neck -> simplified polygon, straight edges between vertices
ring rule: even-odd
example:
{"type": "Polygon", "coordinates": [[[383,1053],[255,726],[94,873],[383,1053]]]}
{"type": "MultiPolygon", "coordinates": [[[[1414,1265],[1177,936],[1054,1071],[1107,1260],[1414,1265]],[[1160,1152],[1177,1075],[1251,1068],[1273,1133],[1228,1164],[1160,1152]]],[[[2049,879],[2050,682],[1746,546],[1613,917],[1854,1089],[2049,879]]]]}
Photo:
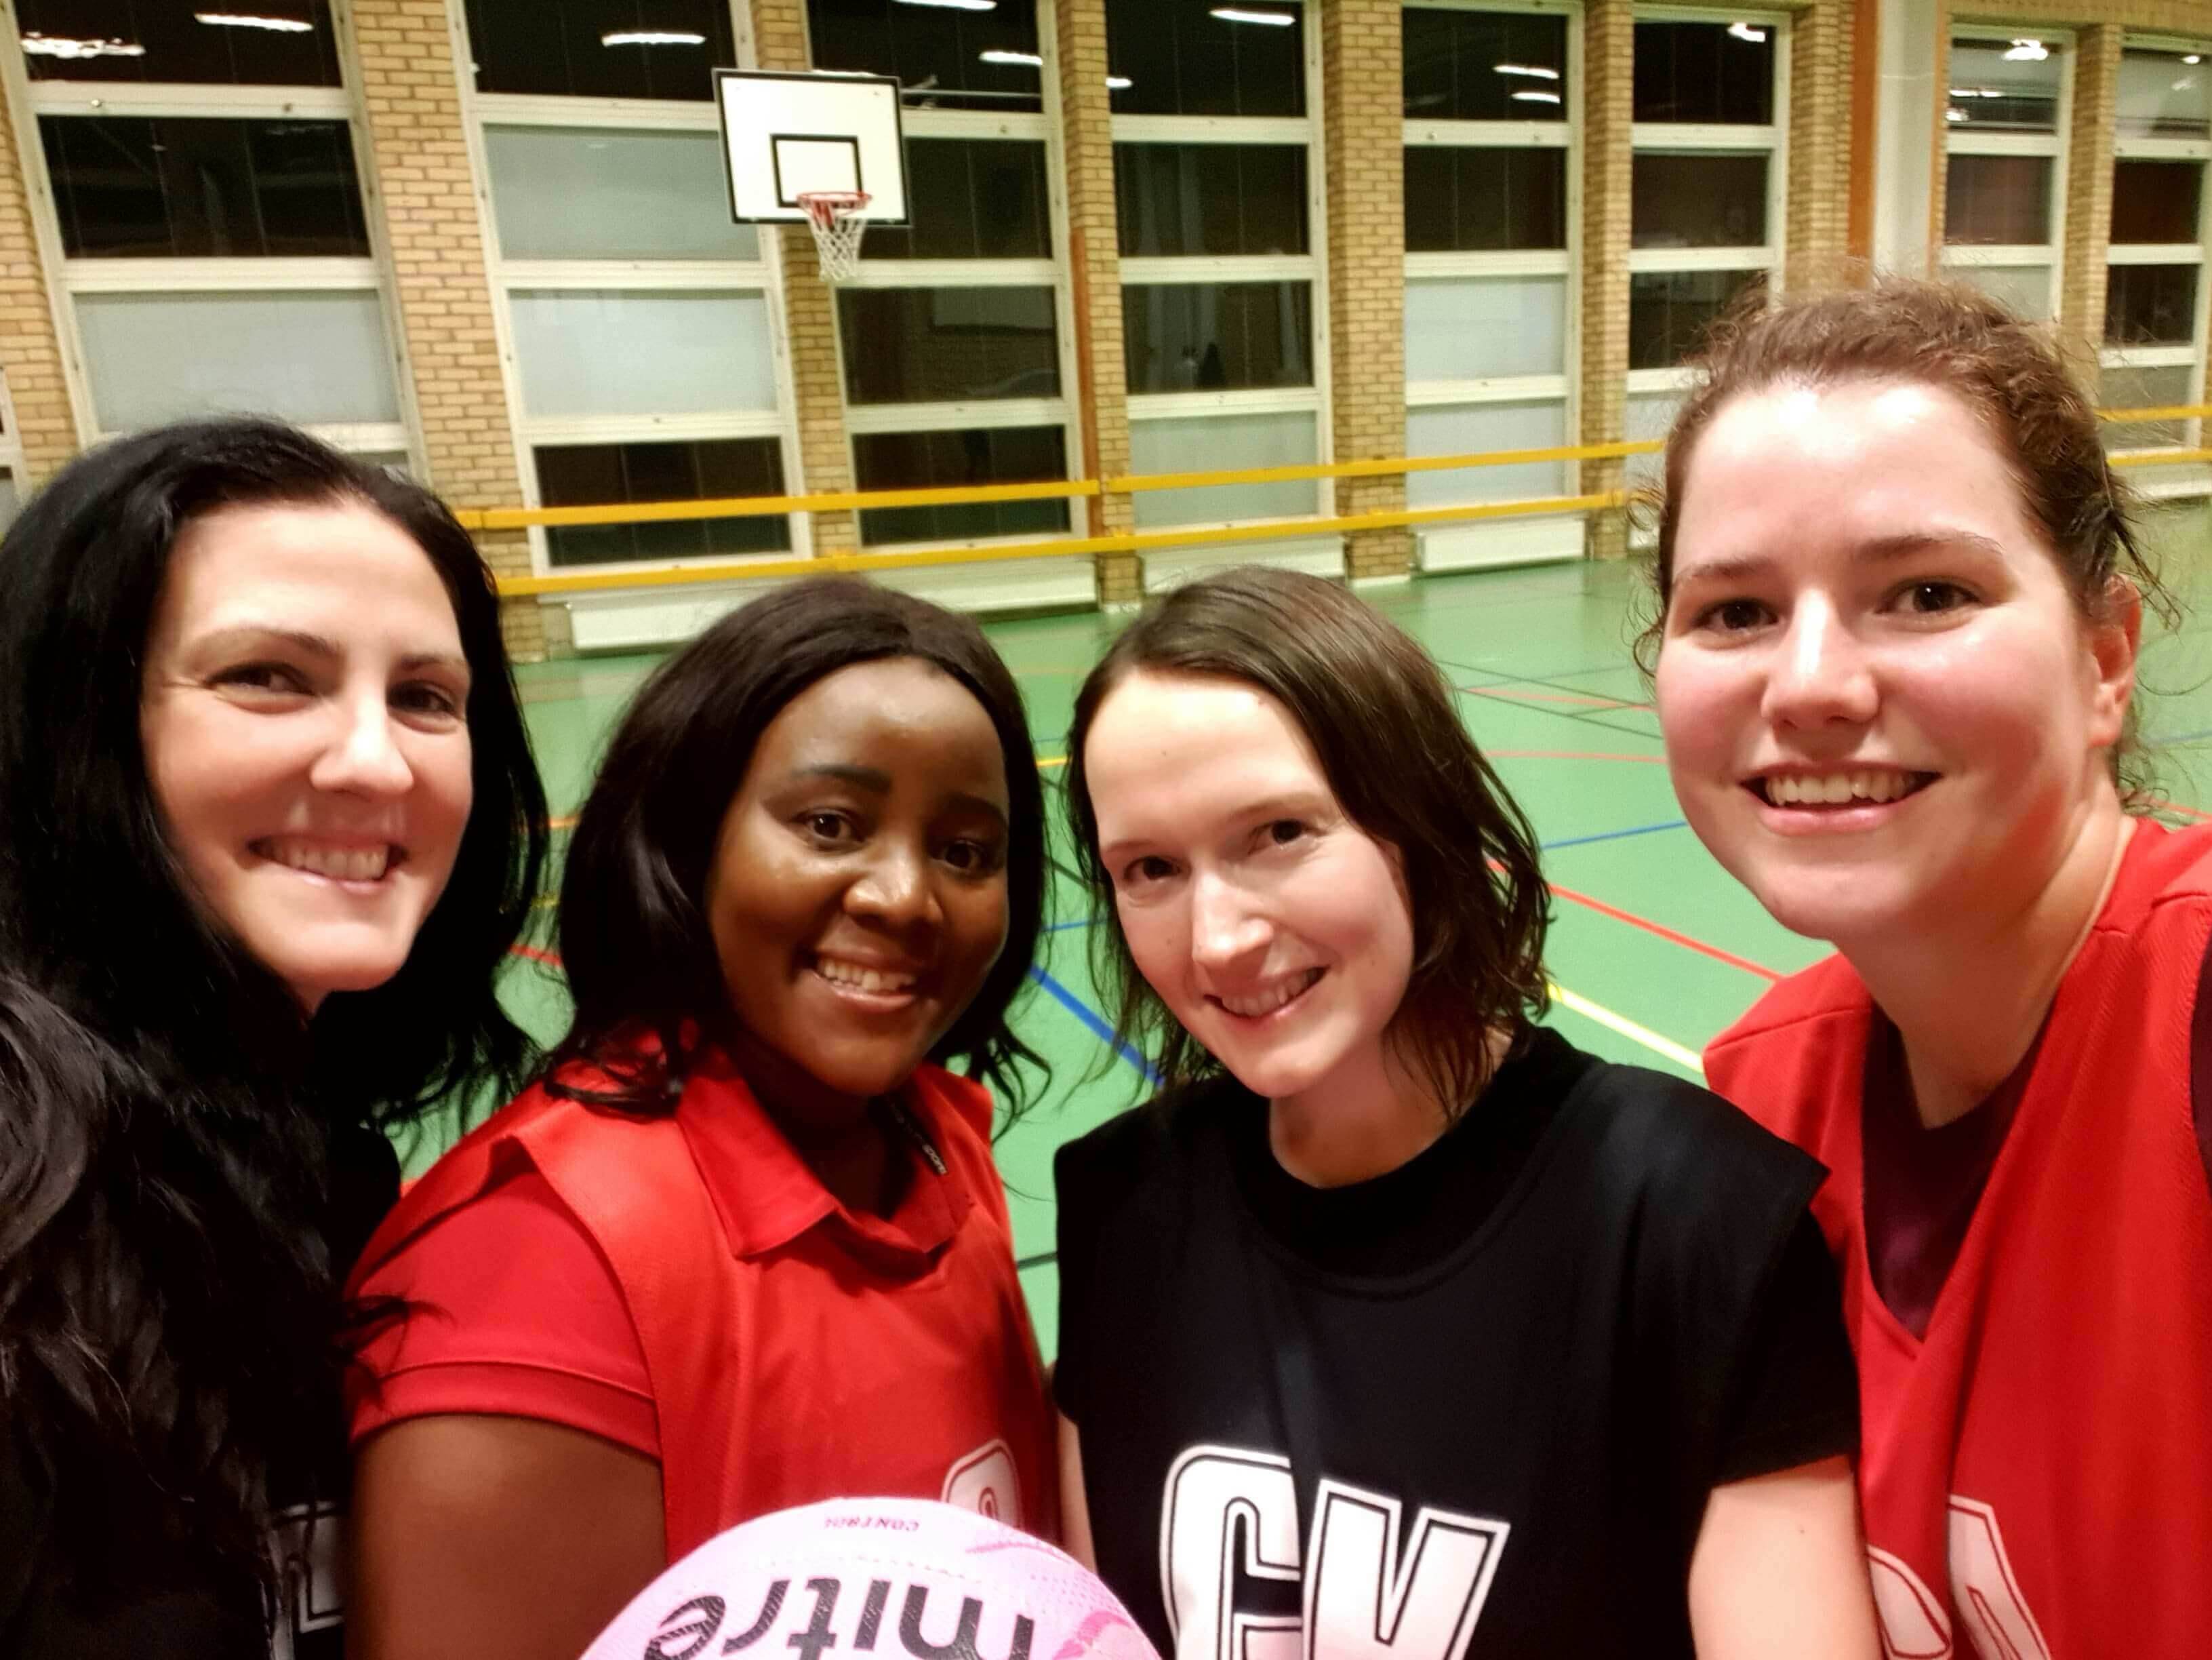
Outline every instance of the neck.
{"type": "Polygon", "coordinates": [[[1920,1119],[1931,1129],[1963,1116],[1990,1095],[2018,1066],[2034,1042],[2059,987],[2108,896],[2135,826],[2107,786],[2072,829],[2051,874],[2021,908],[1994,917],[1962,903],[1956,916],[1931,929],[1906,929],[1881,939],[1839,945],[1879,1006],[1900,1031],[1920,1119]]]}
{"type": "MultiPolygon", "coordinates": [[[[1270,1101],[1269,1133],[1271,1150],[1284,1171],[1309,1186],[1330,1189],[1375,1178],[1402,1166],[1432,1144],[1450,1124],[1450,1104],[1438,1098],[1432,1085],[1387,1042],[1369,1055],[1349,1061],[1313,1088],[1270,1101]]],[[[1491,1064],[1492,1071],[1510,1039],[1493,1036],[1491,1064]]]]}

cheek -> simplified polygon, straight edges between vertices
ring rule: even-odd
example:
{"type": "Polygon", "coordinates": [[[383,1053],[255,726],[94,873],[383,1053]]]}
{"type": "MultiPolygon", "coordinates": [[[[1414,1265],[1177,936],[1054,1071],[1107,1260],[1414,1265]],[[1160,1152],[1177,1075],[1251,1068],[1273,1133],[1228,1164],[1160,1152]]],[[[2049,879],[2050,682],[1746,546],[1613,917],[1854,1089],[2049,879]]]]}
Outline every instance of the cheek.
{"type": "Polygon", "coordinates": [[[1740,739],[1741,715],[1747,710],[1755,713],[1757,702],[1756,680],[1743,668],[1712,661],[1689,648],[1677,648],[1662,656],[1654,678],[1654,702],[1668,756],[1679,763],[1722,756],[1732,752],[1740,739]]]}
{"type": "Polygon", "coordinates": [[[1123,904],[1116,898],[1116,915],[1122,938],[1139,975],[1164,999],[1175,1003],[1179,971],[1188,959],[1186,934],[1175,908],[1169,905],[1131,906],[1123,904]]]}

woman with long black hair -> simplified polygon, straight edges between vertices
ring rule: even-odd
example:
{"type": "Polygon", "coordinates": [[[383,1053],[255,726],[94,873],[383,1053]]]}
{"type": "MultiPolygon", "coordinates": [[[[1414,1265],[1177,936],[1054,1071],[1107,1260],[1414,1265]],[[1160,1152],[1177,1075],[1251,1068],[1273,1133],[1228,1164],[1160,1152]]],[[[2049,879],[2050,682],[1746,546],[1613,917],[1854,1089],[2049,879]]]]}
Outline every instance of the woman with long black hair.
{"type": "Polygon", "coordinates": [[[337,1391],[342,1276],[398,1189],[398,1164],[384,1133],[454,1095],[510,1081],[532,1056],[495,996],[495,975],[526,923],[547,844],[545,808],[499,633],[496,594],[471,540],[429,492],[274,423],[234,420],[173,426],[105,445],[65,468],[30,502],[0,550],[0,1651],[15,1656],[336,1654],[341,1635],[336,1570],[344,1468],[337,1391]]]}

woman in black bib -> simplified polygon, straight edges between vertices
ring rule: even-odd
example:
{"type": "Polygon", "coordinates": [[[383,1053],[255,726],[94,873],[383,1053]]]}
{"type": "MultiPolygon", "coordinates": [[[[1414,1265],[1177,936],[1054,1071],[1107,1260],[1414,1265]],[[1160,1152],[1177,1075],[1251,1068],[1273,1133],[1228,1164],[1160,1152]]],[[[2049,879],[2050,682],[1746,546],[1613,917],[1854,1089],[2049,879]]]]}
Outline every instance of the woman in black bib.
{"type": "Polygon", "coordinates": [[[1460,725],[1448,684],[1419,647],[1356,599],[1316,578],[1246,568],[1179,588],[1123,633],[1081,690],[1067,753],[1074,842],[1097,909],[1093,960],[1125,1037],[1157,1057],[1164,1092],[1059,1156],[1062,1454],[1066,1530],[1167,1653],[1185,1657],[1735,1656],[1864,1657],[1876,1651],[1850,1468],[1857,1438],[1855,1385],[1833,1274],[1808,1207],[1822,1169],[1690,1083],[1585,1055],[1543,1027],[1546,896],[1530,830],[1460,725]]]}

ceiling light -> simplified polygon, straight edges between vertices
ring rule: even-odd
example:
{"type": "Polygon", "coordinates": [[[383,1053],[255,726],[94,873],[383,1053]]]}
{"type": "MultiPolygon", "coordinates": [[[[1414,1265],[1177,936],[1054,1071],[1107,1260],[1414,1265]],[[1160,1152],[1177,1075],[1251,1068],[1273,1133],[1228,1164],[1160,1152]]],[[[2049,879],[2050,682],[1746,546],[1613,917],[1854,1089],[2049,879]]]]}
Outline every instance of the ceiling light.
{"type": "Polygon", "coordinates": [[[2182,56],[2181,62],[2186,65],[2197,65],[2203,61],[2201,54],[2191,53],[2182,56]]]}
{"type": "Polygon", "coordinates": [[[1291,27],[1297,21],[1295,15],[1280,12],[1252,10],[1232,7],[1214,8],[1210,14],[1212,17],[1228,21],[1282,27],[1291,27]]]}
{"type": "Polygon", "coordinates": [[[113,39],[95,40],[48,36],[28,33],[21,38],[25,53],[70,60],[111,57],[143,57],[146,49],[141,44],[113,39]]]}
{"type": "Polygon", "coordinates": [[[1556,93],[1534,90],[1521,90],[1510,94],[1513,100],[1536,102],[1554,105],[1562,104],[1561,95],[1556,93]]]}
{"type": "Polygon", "coordinates": [[[272,32],[295,33],[311,33],[313,27],[313,22],[296,19],[248,15],[217,13],[195,13],[196,21],[212,26],[256,28],[272,32]]]}
{"type": "Polygon", "coordinates": [[[899,0],[900,3],[975,12],[989,11],[995,9],[997,0],[899,0]]]}
{"type": "Polygon", "coordinates": [[[2049,49],[2039,40],[2030,39],[2014,39],[2001,57],[2007,61],[2032,62],[2045,61],[2050,55],[2049,49]]]}
{"type": "Polygon", "coordinates": [[[1498,75],[1536,78],[1552,81],[1559,80],[1559,71],[1550,68],[1515,64],[1499,64],[1493,66],[1493,72],[1498,75]]]}
{"type": "Polygon", "coordinates": [[[602,37],[602,46],[611,47],[628,46],[700,46],[706,44],[704,34],[687,32],[640,30],[605,33],[602,37]]]}
{"type": "Polygon", "coordinates": [[[1753,44],[1765,43],[1768,38],[1768,32],[1764,28],[1755,27],[1747,22],[1739,21],[1729,24],[1726,32],[1732,37],[1753,44]]]}
{"type": "Polygon", "coordinates": [[[1106,79],[1106,85],[1109,90],[1120,90],[1127,89],[1133,86],[1133,82],[1129,77],[1109,76],[1106,79]]]}
{"type": "Polygon", "coordinates": [[[1966,112],[1955,106],[1947,107],[1946,115],[1947,121],[1952,123],[1966,122],[1970,119],[1966,112]]]}
{"type": "Polygon", "coordinates": [[[1037,54],[1001,50],[987,50],[980,54],[981,61],[994,64],[1019,65],[1041,68],[1042,64],[1042,57],[1037,54]]]}

